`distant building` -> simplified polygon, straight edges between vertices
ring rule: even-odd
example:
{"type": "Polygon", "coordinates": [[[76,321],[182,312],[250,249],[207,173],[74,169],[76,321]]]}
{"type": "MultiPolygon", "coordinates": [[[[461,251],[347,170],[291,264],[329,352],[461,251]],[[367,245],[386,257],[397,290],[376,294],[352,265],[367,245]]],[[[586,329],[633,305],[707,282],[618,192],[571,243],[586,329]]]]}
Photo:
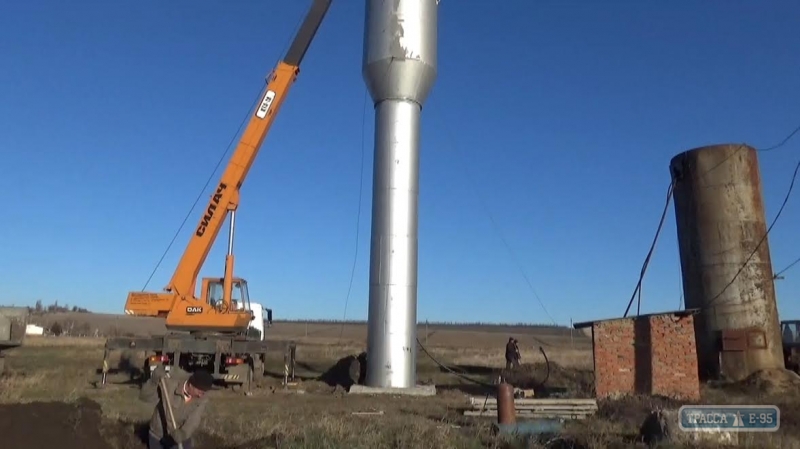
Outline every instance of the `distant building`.
{"type": "Polygon", "coordinates": [[[44,333],[44,328],[41,326],[31,324],[27,324],[26,329],[26,335],[43,335],[44,333]]]}

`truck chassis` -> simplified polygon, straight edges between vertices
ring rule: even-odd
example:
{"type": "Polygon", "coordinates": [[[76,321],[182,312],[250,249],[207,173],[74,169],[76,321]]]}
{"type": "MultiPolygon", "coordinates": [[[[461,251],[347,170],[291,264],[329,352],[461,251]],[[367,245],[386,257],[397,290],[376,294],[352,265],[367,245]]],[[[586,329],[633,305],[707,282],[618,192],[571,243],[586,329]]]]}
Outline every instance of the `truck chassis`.
{"type": "Polygon", "coordinates": [[[162,336],[142,337],[123,337],[111,338],[106,341],[103,359],[100,387],[105,386],[110,369],[108,359],[112,350],[129,350],[144,351],[146,356],[142,368],[143,380],[147,380],[154,369],[160,365],[165,365],[167,371],[176,368],[189,372],[199,368],[207,369],[217,381],[231,387],[236,391],[243,388],[246,394],[251,394],[254,377],[267,375],[266,366],[267,353],[274,351],[284,351],[284,385],[289,381],[288,374],[294,379],[296,345],[293,341],[281,342],[258,340],[239,335],[204,333],[170,333],[162,336]]]}
{"type": "Polygon", "coordinates": [[[21,346],[25,337],[29,313],[27,307],[0,307],[0,375],[4,374],[5,366],[5,357],[3,351],[21,346]]]}

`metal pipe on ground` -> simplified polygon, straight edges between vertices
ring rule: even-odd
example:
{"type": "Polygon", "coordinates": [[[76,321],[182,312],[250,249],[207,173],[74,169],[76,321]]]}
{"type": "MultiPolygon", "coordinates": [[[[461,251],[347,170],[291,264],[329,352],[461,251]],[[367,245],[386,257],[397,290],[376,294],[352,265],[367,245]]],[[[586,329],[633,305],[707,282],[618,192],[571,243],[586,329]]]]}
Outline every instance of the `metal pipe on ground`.
{"type": "Polygon", "coordinates": [[[498,383],[497,392],[497,412],[498,424],[503,425],[516,423],[516,412],[514,400],[514,391],[513,386],[505,382],[498,383]]]}
{"type": "Polygon", "coordinates": [[[527,435],[531,436],[549,434],[558,434],[564,427],[558,419],[534,419],[522,422],[516,422],[516,410],[513,385],[504,382],[500,382],[497,387],[497,422],[493,427],[498,434],[503,434],[519,436],[527,435]]]}

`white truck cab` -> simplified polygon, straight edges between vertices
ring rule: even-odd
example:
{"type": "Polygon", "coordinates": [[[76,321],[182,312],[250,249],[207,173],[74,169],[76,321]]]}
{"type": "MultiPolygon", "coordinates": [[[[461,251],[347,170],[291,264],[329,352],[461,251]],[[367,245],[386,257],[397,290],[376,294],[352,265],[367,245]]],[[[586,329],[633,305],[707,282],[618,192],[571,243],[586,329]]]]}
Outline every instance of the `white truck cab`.
{"type": "Polygon", "coordinates": [[[259,304],[251,302],[250,304],[251,308],[254,318],[250,323],[249,328],[256,329],[260,332],[260,340],[262,341],[266,340],[265,329],[267,325],[265,321],[264,314],[265,316],[263,307],[259,304]]]}
{"type": "MultiPolygon", "coordinates": [[[[271,325],[271,309],[264,309],[262,305],[251,301],[249,304],[251,312],[253,313],[254,318],[248,327],[250,329],[257,329],[260,333],[260,340],[262,341],[266,340],[266,336],[265,329],[271,325]]],[[[242,310],[246,307],[241,302],[237,301],[236,304],[236,309],[242,310]]]]}

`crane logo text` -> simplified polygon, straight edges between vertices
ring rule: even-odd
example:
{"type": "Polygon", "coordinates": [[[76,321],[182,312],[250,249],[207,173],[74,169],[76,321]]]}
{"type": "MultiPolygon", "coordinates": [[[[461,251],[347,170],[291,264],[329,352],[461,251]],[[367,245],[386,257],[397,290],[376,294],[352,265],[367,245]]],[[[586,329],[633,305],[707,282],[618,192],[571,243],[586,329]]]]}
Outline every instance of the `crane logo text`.
{"type": "Polygon", "coordinates": [[[189,306],[186,308],[186,312],[189,314],[198,314],[203,312],[203,308],[198,306],[189,306]]]}
{"type": "Polygon", "coordinates": [[[220,183],[211,199],[210,203],[208,204],[207,209],[196,231],[196,236],[201,237],[203,236],[220,203],[223,191],[228,187],[225,183],[220,183]]]}
{"type": "Polygon", "coordinates": [[[274,91],[268,90],[265,95],[256,113],[256,116],[261,119],[265,118],[276,95],[274,91]]]}

